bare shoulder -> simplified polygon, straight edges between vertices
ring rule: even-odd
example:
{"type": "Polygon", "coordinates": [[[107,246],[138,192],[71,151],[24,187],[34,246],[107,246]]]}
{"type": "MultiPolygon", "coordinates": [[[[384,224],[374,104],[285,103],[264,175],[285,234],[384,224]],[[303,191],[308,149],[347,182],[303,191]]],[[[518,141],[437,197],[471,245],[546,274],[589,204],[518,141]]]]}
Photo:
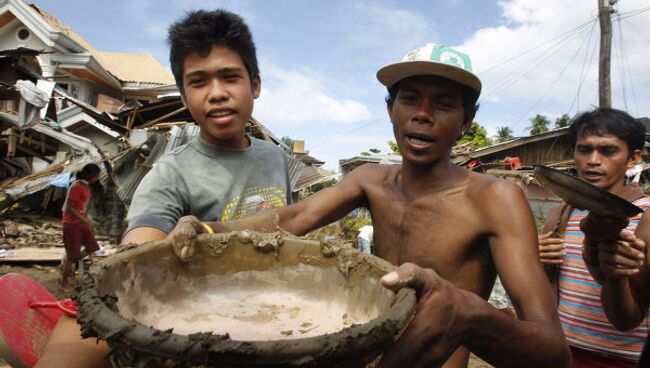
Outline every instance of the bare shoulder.
{"type": "Polygon", "coordinates": [[[353,170],[353,173],[358,173],[378,175],[386,175],[391,172],[396,170],[402,166],[400,165],[386,165],[371,163],[366,163],[353,170]]]}
{"type": "Polygon", "coordinates": [[[477,208],[487,216],[498,215],[497,217],[508,217],[508,214],[515,215],[519,213],[523,210],[528,210],[528,203],[522,189],[516,183],[488,175],[471,172],[468,180],[468,196],[477,208]]]}
{"type": "Polygon", "coordinates": [[[470,172],[468,180],[468,192],[471,197],[479,199],[482,202],[490,203],[491,202],[500,201],[506,198],[523,195],[523,192],[519,186],[512,182],[489,175],[472,172],[470,172]]]}
{"type": "Polygon", "coordinates": [[[365,183],[372,183],[374,184],[383,182],[392,177],[396,177],[401,170],[401,165],[385,165],[368,163],[360,166],[348,174],[343,180],[347,179],[365,183]]]}

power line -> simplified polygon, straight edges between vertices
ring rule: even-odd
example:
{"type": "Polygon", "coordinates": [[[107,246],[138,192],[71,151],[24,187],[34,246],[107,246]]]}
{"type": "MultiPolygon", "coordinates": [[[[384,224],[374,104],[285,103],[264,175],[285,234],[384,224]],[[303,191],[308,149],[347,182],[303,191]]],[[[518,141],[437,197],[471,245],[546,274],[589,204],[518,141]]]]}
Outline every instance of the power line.
{"type": "Polygon", "coordinates": [[[523,77],[527,75],[540,64],[550,58],[557,49],[561,48],[562,44],[569,41],[577,35],[574,34],[569,36],[553,45],[548,49],[542,50],[543,54],[534,58],[535,62],[530,63],[528,60],[524,60],[521,64],[514,67],[513,68],[516,72],[510,74],[494,84],[484,93],[484,97],[481,99],[489,99],[500,94],[508,88],[515,84],[523,77]]]}
{"type": "MultiPolygon", "coordinates": [[[[495,84],[491,89],[486,92],[482,100],[489,99],[499,94],[519,81],[523,77],[527,75],[539,65],[555,55],[555,52],[558,51],[575,39],[579,37],[587,31],[584,24],[580,29],[576,28],[572,33],[564,33],[563,38],[554,43],[549,49],[537,49],[544,55],[541,57],[535,57],[535,62],[524,67],[525,66],[514,68],[519,72],[512,73],[508,76],[495,84]]],[[[596,20],[595,18],[585,25],[592,24],[592,29],[596,20]]],[[[527,59],[521,64],[527,64],[527,59]]]]}
{"type": "Polygon", "coordinates": [[[320,142],[310,147],[312,148],[309,149],[313,150],[317,148],[330,143],[335,140],[354,132],[374,124],[381,121],[387,118],[383,115],[382,117],[378,117],[364,124],[344,132],[333,137],[320,142]]]}
{"type": "Polygon", "coordinates": [[[587,47],[585,50],[585,56],[583,62],[581,73],[579,78],[579,82],[576,94],[573,99],[569,107],[568,111],[569,115],[573,109],[574,104],[576,104],[577,102],[576,111],[580,111],[580,94],[585,80],[590,71],[593,64],[595,52],[598,47],[593,46],[591,50],[591,54],[588,58],[589,52],[589,47],[592,43],[591,44],[591,39],[593,35],[596,23],[594,21],[587,43],[587,47]],[[585,66],[589,59],[589,64],[585,70],[585,66]]]}
{"type": "Polygon", "coordinates": [[[621,22],[619,18],[618,22],[618,26],[619,30],[618,34],[619,38],[619,42],[617,44],[617,49],[619,53],[619,59],[617,59],[617,62],[620,75],[620,82],[624,105],[626,111],[628,111],[627,98],[626,90],[625,85],[625,72],[623,62],[624,64],[624,52],[622,48],[622,37],[621,22]]]}
{"type": "MultiPolygon", "coordinates": [[[[643,31],[638,28],[634,23],[630,22],[628,22],[627,25],[628,27],[632,27],[636,31],[636,35],[641,37],[645,39],[649,44],[650,42],[650,37],[648,37],[645,33],[648,31],[643,31]]],[[[617,18],[617,20],[622,19],[624,18],[617,18]]]]}
{"type": "Polygon", "coordinates": [[[625,19],[634,16],[639,15],[648,11],[650,11],[650,7],[645,7],[647,8],[642,8],[635,10],[622,13],[619,13],[619,19],[625,19]]]}
{"type": "Polygon", "coordinates": [[[572,29],[555,36],[548,40],[542,43],[532,47],[518,54],[513,56],[506,61],[500,63],[487,68],[476,74],[484,76],[493,70],[499,67],[509,63],[517,59],[522,56],[527,54],[535,50],[539,50],[539,48],[547,44],[552,42],[558,38],[560,38],[568,34],[570,34],[594,22],[598,18],[592,18],[584,23],[583,23],[572,29]]]}
{"type": "MultiPolygon", "coordinates": [[[[624,74],[628,75],[627,76],[632,94],[632,96],[637,114],[640,112],[639,108],[634,84],[634,80],[630,72],[631,70],[630,64],[627,51],[625,45],[624,39],[622,36],[623,32],[622,31],[622,23],[621,19],[615,19],[618,21],[619,31],[619,35],[621,50],[623,64],[624,70],[628,72],[624,74]]],[[[626,107],[627,110],[627,104],[626,107]]]]}
{"type": "MultiPolygon", "coordinates": [[[[512,125],[514,126],[518,125],[522,120],[525,117],[533,111],[547,96],[551,90],[555,85],[564,72],[577,56],[580,52],[580,51],[586,43],[585,40],[576,51],[574,54],[560,71],[549,87],[546,90],[542,97],[524,114],[512,125]]],[[[590,39],[590,37],[587,38],[590,39]]]]}

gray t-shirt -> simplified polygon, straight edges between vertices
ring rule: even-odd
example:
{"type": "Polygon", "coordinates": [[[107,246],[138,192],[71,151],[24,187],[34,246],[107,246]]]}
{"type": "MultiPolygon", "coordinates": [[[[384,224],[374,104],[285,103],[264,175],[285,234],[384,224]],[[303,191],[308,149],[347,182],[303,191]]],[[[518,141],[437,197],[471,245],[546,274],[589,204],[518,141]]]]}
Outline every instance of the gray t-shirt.
{"type": "Polygon", "coordinates": [[[174,227],[181,216],[194,215],[202,221],[224,221],[248,216],[264,208],[282,207],[291,202],[291,192],[288,167],[288,159],[281,149],[269,142],[250,137],[250,147],[243,149],[227,149],[207,143],[199,136],[188,143],[175,149],[160,159],[143,179],[135,192],[128,214],[128,230],[139,227],[153,227],[169,233],[174,227]]]}

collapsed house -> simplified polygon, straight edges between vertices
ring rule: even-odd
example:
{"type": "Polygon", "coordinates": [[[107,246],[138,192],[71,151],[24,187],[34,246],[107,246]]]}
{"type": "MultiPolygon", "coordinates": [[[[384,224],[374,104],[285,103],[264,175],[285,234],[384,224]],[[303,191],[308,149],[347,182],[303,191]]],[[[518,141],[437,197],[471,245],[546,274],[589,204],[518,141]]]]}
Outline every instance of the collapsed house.
{"type": "MultiPolygon", "coordinates": [[[[548,189],[543,187],[534,176],[534,165],[544,165],[576,175],[575,164],[570,140],[568,127],[563,127],[535,135],[517,138],[504,142],[477,149],[463,151],[455,149],[456,153],[452,155],[452,161],[459,165],[465,166],[472,170],[482,172],[513,181],[523,189],[538,223],[542,222],[550,209],[561,199],[548,189]]],[[[636,167],[634,172],[628,172],[629,181],[636,181],[646,192],[650,192],[650,175],[647,170],[650,165],[642,163],[636,167]]],[[[649,162],[648,150],[650,135],[646,133],[646,150],[642,154],[643,162],[649,162]]],[[[645,132],[650,132],[650,119],[640,117],[639,121],[647,127],[645,132]]]]}
{"type": "MultiPolygon", "coordinates": [[[[90,212],[102,224],[97,233],[119,236],[125,225],[124,221],[127,207],[139,182],[161,156],[197,135],[199,130],[182,102],[172,74],[149,55],[99,51],[45,10],[21,0],[0,0],[0,114],[0,213],[6,217],[22,208],[27,212],[59,217],[66,190],[75,172],[91,161],[103,168],[98,188],[94,188],[90,212]]],[[[285,150],[289,158],[291,185],[298,191],[319,180],[310,169],[305,172],[305,167],[317,167],[319,161],[305,162],[293,157],[289,148],[259,121],[251,118],[246,127],[248,134],[274,143],[285,150]],[[303,172],[310,176],[301,180],[303,172]]]]}

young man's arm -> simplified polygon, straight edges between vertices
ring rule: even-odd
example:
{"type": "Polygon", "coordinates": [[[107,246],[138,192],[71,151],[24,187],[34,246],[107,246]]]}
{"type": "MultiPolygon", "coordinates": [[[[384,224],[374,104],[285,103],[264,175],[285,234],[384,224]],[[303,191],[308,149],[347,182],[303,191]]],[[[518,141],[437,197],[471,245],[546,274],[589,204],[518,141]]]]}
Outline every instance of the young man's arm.
{"type": "Polygon", "coordinates": [[[503,367],[541,366],[550,367],[562,367],[570,365],[570,354],[559,322],[556,308],[547,279],[539,261],[535,228],[530,210],[521,190],[512,184],[500,180],[481,188],[481,196],[488,199],[481,204],[481,214],[491,229],[490,248],[498,273],[516,308],[519,321],[500,312],[475,294],[454,287],[431,270],[423,270],[414,265],[403,265],[397,275],[388,275],[382,281],[387,285],[405,283],[418,289],[418,312],[398,341],[384,356],[380,367],[441,365],[458,346],[462,345],[494,366],[503,367]]]}
{"type": "Polygon", "coordinates": [[[608,238],[604,230],[611,220],[591,215],[584,220],[581,227],[585,233],[585,248],[597,248],[592,253],[597,256],[589,258],[587,252],[583,253],[586,263],[592,263],[590,270],[603,286],[601,296],[602,303],[609,321],[619,330],[629,330],[639,325],[647,315],[648,308],[650,304],[650,293],[647,288],[650,283],[650,270],[648,264],[650,254],[647,245],[650,240],[650,216],[643,214],[634,234],[623,231],[612,241],[603,241],[603,237],[608,238]]]}
{"type": "Polygon", "coordinates": [[[140,244],[148,242],[153,241],[164,239],[167,235],[167,233],[157,228],[149,227],[138,227],[133,229],[126,233],[121,242],[121,245],[130,244],[140,244]]]}
{"type": "Polygon", "coordinates": [[[165,162],[160,162],[142,179],[135,192],[128,213],[127,219],[129,223],[129,227],[120,244],[138,244],[163,239],[174,227],[177,221],[187,210],[187,204],[189,200],[186,186],[180,174],[173,165],[165,162]]]}
{"type": "Polygon", "coordinates": [[[202,223],[194,216],[183,216],[169,235],[176,255],[183,260],[187,260],[195,254],[195,247],[194,242],[196,235],[207,232],[205,226],[209,226],[214,232],[225,232],[243,229],[253,230],[265,232],[283,230],[298,235],[303,235],[310,231],[330,223],[343,217],[363,203],[365,196],[361,182],[368,182],[374,180],[381,180],[382,170],[373,165],[364,165],[344,177],[336,186],[324,189],[292,205],[271,210],[262,211],[245,219],[222,222],[208,222],[202,223]]]}

